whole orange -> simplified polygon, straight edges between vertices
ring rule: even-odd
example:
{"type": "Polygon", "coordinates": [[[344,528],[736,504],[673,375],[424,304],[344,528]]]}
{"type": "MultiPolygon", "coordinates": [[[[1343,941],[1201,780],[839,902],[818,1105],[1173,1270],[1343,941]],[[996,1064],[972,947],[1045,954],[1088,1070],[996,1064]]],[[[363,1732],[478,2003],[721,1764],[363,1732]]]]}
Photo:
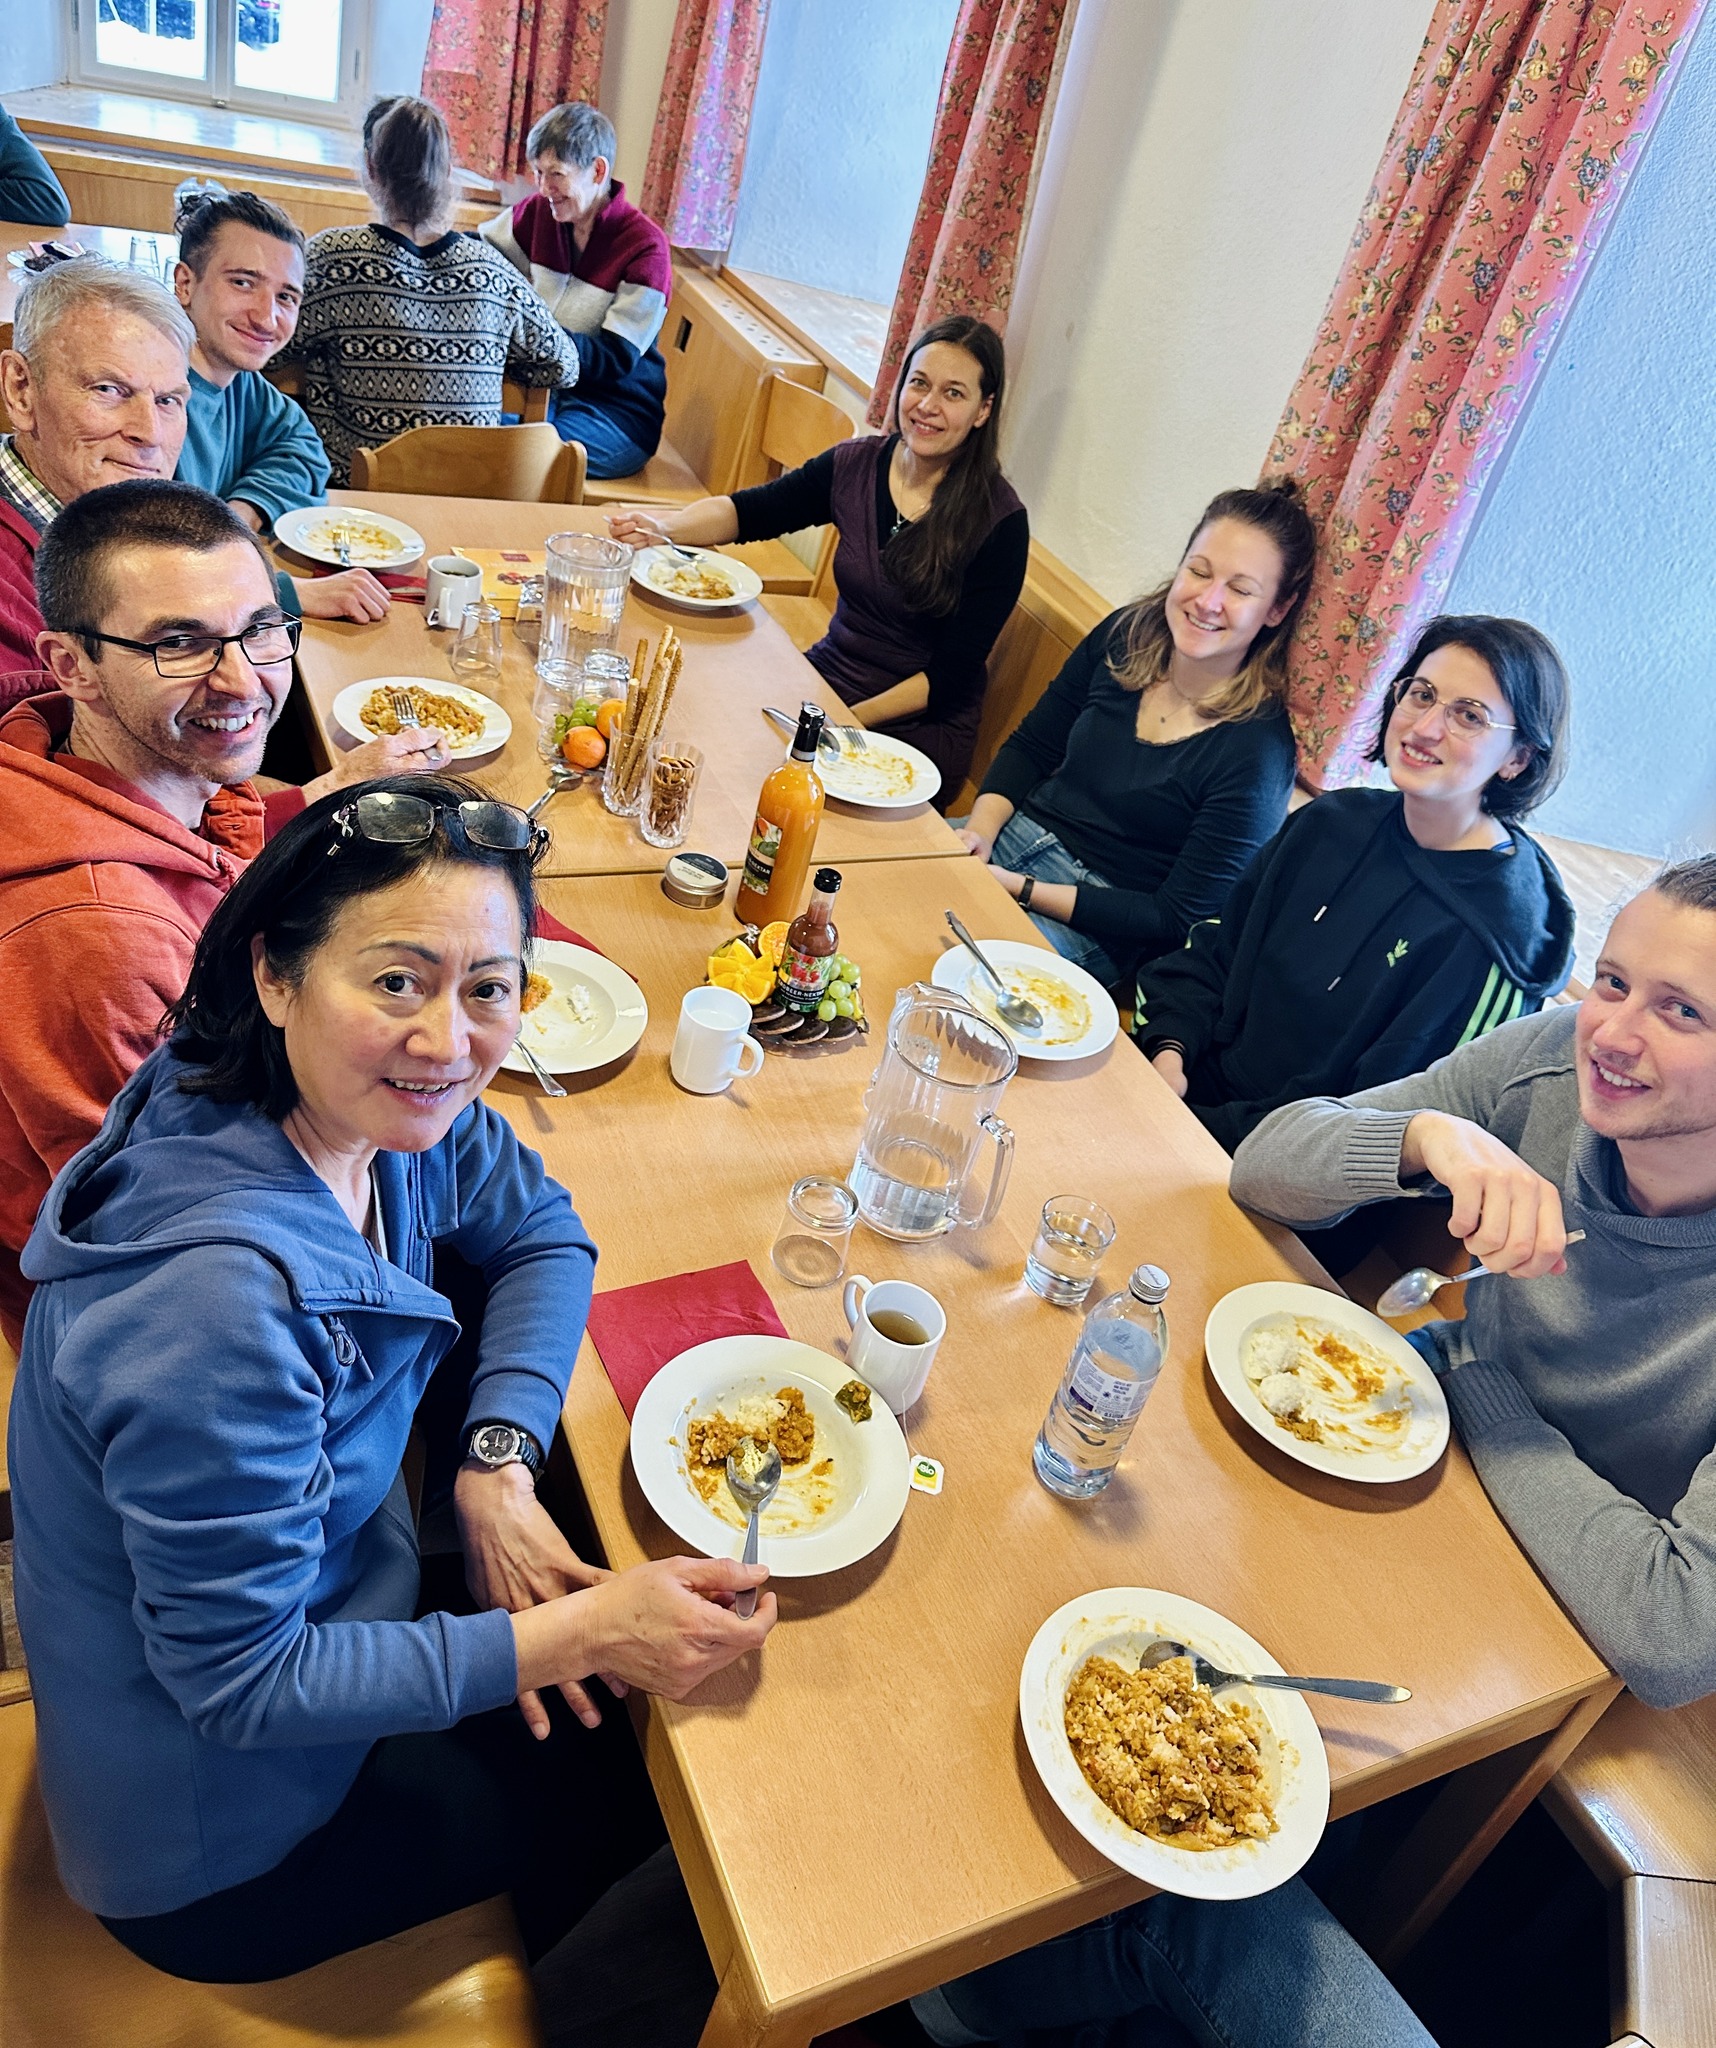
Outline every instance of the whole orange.
{"type": "Polygon", "coordinates": [[[624,709],[624,700],[616,698],[604,701],[599,707],[596,716],[595,729],[604,741],[611,739],[613,724],[622,716],[624,709]]]}
{"type": "Polygon", "coordinates": [[[596,730],[586,727],[574,727],[567,732],[561,742],[560,750],[565,761],[574,768],[585,770],[596,768],[604,761],[607,751],[607,742],[596,730]]]}

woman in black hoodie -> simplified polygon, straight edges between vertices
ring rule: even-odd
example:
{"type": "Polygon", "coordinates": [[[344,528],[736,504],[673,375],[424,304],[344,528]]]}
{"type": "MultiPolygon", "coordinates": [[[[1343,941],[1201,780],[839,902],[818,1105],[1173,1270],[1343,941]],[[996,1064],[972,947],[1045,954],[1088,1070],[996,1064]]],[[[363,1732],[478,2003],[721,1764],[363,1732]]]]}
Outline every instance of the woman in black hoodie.
{"type": "Polygon", "coordinates": [[[1500,1023],[1535,1009],[1565,984],[1571,964],[1575,913],[1551,859],[1516,823],[1554,790],[1564,770],[1569,687],[1559,656],[1544,634],[1518,620],[1448,615],[1430,623],[1392,683],[1369,758],[1385,763],[1395,790],[1349,789],[1325,794],[1295,813],[1248,866],[1219,921],[1196,926],[1183,950],[1145,965],[1138,984],[1133,1035],[1161,1074],[1230,1152],[1274,1108],[1309,1096],[1339,1096],[1409,1075],[1500,1023]]]}

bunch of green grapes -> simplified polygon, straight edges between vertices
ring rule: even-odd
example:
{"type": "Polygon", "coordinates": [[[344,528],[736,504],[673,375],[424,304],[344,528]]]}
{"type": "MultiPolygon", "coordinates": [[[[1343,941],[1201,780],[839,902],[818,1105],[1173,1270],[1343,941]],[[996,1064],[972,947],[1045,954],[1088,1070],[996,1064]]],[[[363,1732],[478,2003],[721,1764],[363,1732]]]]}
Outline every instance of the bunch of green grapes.
{"type": "Polygon", "coordinates": [[[815,1013],[823,1022],[832,1022],[838,1015],[862,1021],[864,1015],[860,991],[861,971],[856,962],[843,954],[836,956],[833,966],[833,975],[826,994],[815,1013]]]}

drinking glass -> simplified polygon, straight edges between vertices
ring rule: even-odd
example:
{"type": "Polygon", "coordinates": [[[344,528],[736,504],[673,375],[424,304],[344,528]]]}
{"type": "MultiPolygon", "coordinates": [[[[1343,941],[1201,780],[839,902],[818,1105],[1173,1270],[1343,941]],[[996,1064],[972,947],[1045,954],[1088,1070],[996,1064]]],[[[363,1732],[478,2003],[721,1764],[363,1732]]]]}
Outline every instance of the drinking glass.
{"type": "Polygon", "coordinates": [[[642,804],[638,819],[639,835],[651,846],[670,848],[685,843],[696,789],[704,757],[701,750],[690,743],[658,736],[649,748],[643,780],[642,804]]]}
{"type": "Polygon", "coordinates": [[[600,795],[604,808],[612,815],[623,817],[638,817],[643,803],[644,782],[641,776],[633,783],[629,778],[623,787],[620,774],[621,759],[624,749],[624,718],[616,716],[610,727],[607,753],[604,760],[600,795]]]}
{"type": "Polygon", "coordinates": [[[501,620],[499,611],[488,603],[473,602],[467,606],[459,626],[457,638],[450,653],[450,664],[454,674],[468,684],[499,680],[502,670],[501,620]]]}
{"type": "Polygon", "coordinates": [[[561,761],[559,742],[567,729],[575,705],[587,695],[581,670],[568,663],[544,660],[537,664],[532,708],[537,725],[537,749],[540,757],[549,764],[561,761]]]}
{"type": "Polygon", "coordinates": [[[1095,1202],[1083,1197],[1064,1195],[1051,1198],[1043,1207],[1039,1227],[1025,1265],[1025,1280],[1032,1290],[1052,1304],[1070,1306],[1083,1302],[1090,1290],[1103,1257],[1115,1240],[1115,1224],[1108,1212],[1095,1202]]]}
{"type": "Polygon", "coordinates": [[[845,1183],[829,1176],[812,1175],[799,1178],[789,1192],[782,1224],[770,1254],[776,1270],[793,1285],[817,1289],[832,1284],[842,1276],[857,1209],[856,1199],[845,1183]]]}
{"type": "Polygon", "coordinates": [[[601,536],[576,531],[551,535],[546,544],[546,571],[541,654],[546,658],[582,664],[587,654],[616,648],[633,555],[631,547],[601,536]]]}

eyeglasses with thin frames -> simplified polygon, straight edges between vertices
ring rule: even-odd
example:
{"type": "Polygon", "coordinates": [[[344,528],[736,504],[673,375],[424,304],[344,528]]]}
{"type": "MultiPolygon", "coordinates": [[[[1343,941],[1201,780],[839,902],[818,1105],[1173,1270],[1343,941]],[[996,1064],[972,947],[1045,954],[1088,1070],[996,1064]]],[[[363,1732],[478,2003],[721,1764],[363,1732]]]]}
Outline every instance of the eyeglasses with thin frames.
{"type": "Polygon", "coordinates": [[[143,642],[90,630],[79,634],[83,640],[118,646],[153,658],[158,675],[167,680],[198,680],[216,672],[228,646],[238,645],[254,668],[277,666],[291,660],[297,650],[302,630],[302,620],[292,618],[279,621],[255,623],[235,636],[173,634],[153,642],[143,642]]]}
{"type": "Polygon", "coordinates": [[[377,844],[418,845],[431,839],[438,815],[453,817],[468,842],[495,851],[528,853],[532,858],[549,842],[549,834],[515,806],[492,800],[437,801],[410,792],[370,792],[336,810],[332,819],[340,834],[330,854],[357,835],[377,844]]]}
{"type": "Polygon", "coordinates": [[[1409,676],[1399,679],[1392,687],[1392,697],[1396,708],[1406,701],[1420,717],[1440,703],[1445,713],[1448,724],[1463,737],[1477,738],[1491,731],[1511,732],[1517,730],[1516,725],[1497,720],[1482,703],[1470,698],[1441,699],[1434,683],[1423,677],[1409,676]]]}

